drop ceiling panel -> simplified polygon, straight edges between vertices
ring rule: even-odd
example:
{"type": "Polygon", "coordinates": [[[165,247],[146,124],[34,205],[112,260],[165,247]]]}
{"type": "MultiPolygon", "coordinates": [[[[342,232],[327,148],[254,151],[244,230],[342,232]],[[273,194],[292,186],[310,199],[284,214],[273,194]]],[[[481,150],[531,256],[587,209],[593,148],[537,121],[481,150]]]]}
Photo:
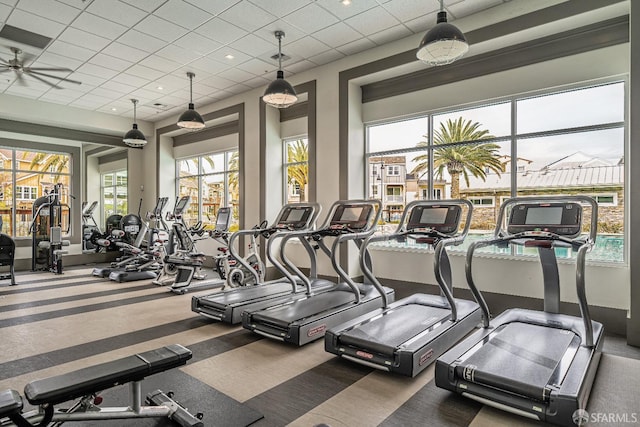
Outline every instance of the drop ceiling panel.
{"type": "Polygon", "coordinates": [[[111,43],[110,39],[103,37],[72,27],[68,27],[59,35],[58,40],[90,49],[95,51],[99,51],[106,47],[111,43]]]}
{"type": "Polygon", "coordinates": [[[102,49],[102,53],[113,56],[125,59],[133,62],[137,62],[147,57],[149,53],[139,49],[132,47],[126,45],[118,42],[113,42],[108,46],[102,49]]]}
{"type": "Polygon", "coordinates": [[[211,52],[220,48],[222,44],[211,39],[194,32],[190,32],[173,42],[174,45],[186,50],[196,53],[201,56],[203,56],[211,52]]]}
{"type": "Polygon", "coordinates": [[[120,72],[124,71],[130,67],[134,63],[112,56],[101,53],[94,56],[89,62],[89,63],[120,72]]]}
{"type": "Polygon", "coordinates": [[[328,11],[313,3],[312,3],[282,18],[287,22],[308,33],[312,33],[337,23],[339,19],[328,11]]]}
{"type": "Polygon", "coordinates": [[[414,33],[402,24],[400,24],[393,27],[384,30],[374,34],[369,35],[368,39],[372,41],[378,45],[382,45],[402,38],[407,37],[414,33]]]}
{"type": "Polygon", "coordinates": [[[118,1],[103,1],[94,1],[86,10],[95,15],[106,19],[129,27],[134,25],[144,18],[148,14],[144,11],[128,4],[118,1]]]}
{"type": "Polygon", "coordinates": [[[56,37],[65,29],[65,25],[15,8],[5,23],[25,30],[30,31],[52,38],[56,37]]]}
{"type": "Polygon", "coordinates": [[[276,20],[278,18],[264,10],[246,1],[236,3],[236,4],[220,14],[219,17],[225,21],[234,23],[237,26],[244,29],[249,32],[252,32],[276,20]]]}
{"type": "Polygon", "coordinates": [[[111,39],[115,39],[124,33],[127,29],[127,27],[89,13],[83,13],[73,22],[72,27],[86,31],[93,34],[111,39]]]}
{"type": "Polygon", "coordinates": [[[12,8],[6,5],[2,4],[0,4],[0,22],[5,22],[8,17],[12,9],[12,8]]]}
{"type": "Polygon", "coordinates": [[[135,29],[148,35],[167,42],[170,42],[179,38],[186,34],[189,31],[185,28],[181,27],[154,15],[150,15],[134,26],[135,29]]]}
{"type": "Polygon", "coordinates": [[[314,34],[314,37],[324,43],[331,46],[340,46],[359,39],[363,37],[363,35],[348,25],[342,22],[339,22],[321,30],[314,34]]]}
{"type": "MultiPolygon", "coordinates": [[[[283,52],[287,57],[283,62],[286,77],[367,49],[419,33],[435,25],[439,0],[354,0],[347,6],[335,0],[0,0],[0,31],[7,24],[39,35],[46,41],[38,48],[3,40],[0,44],[0,58],[10,60],[9,46],[19,47],[26,53],[18,56],[26,65],[71,68],[73,72],[48,72],[81,81],[82,86],[60,81],[63,90],[52,89],[46,84],[27,76],[23,87],[10,72],[0,75],[0,92],[124,116],[131,114],[130,98],[140,99],[140,119],[158,120],[182,112],[189,98],[188,72],[195,72],[193,96],[200,106],[254,88],[265,88],[275,77],[278,61],[271,58],[277,51],[276,29],[286,33],[282,41],[283,52]]],[[[444,0],[451,20],[500,4],[509,0],[444,0]]]]}
{"type": "Polygon", "coordinates": [[[95,51],[71,44],[60,40],[56,40],[49,45],[47,51],[67,57],[81,61],[86,61],[93,57],[96,53],[95,51]]]}
{"type": "Polygon", "coordinates": [[[167,0],[120,0],[123,2],[129,4],[147,12],[152,12],[164,3],[167,0]]]}
{"type": "Polygon", "coordinates": [[[379,7],[368,10],[358,15],[352,17],[345,20],[345,23],[352,27],[364,35],[369,35],[400,24],[400,22],[388,12],[384,8],[379,7]]]}
{"type": "Polygon", "coordinates": [[[22,0],[18,6],[19,9],[66,25],[72,22],[77,17],[80,12],[78,9],[65,5],[53,0],[22,0]]]}
{"type": "Polygon", "coordinates": [[[218,18],[214,18],[205,23],[195,30],[194,31],[198,34],[216,41],[222,44],[227,44],[248,34],[248,32],[240,27],[218,18]]]}
{"type": "Polygon", "coordinates": [[[208,0],[186,0],[186,2],[203,10],[208,12],[213,15],[217,15],[239,2],[241,0],[214,0],[216,1],[208,0]]]}
{"type": "Polygon", "coordinates": [[[155,15],[180,26],[191,30],[196,28],[214,16],[181,0],[169,0],[169,1],[156,10],[153,15],[155,15]]]}
{"type": "Polygon", "coordinates": [[[133,29],[127,32],[117,39],[117,41],[128,46],[142,50],[149,53],[153,53],[166,45],[166,42],[162,40],[133,29]]]}

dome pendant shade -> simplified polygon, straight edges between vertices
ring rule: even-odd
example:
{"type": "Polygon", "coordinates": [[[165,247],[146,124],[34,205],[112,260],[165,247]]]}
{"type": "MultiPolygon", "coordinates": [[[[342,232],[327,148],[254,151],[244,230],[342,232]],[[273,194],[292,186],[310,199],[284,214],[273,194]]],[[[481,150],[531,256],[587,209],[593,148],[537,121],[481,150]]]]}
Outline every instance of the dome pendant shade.
{"type": "Polygon", "coordinates": [[[194,103],[189,103],[187,110],[183,112],[178,121],[177,124],[179,127],[189,129],[200,129],[205,127],[204,121],[201,115],[194,109],[194,103]]]}
{"type": "Polygon", "coordinates": [[[469,46],[464,35],[458,28],[453,25],[448,23],[445,11],[439,11],[436,26],[428,31],[420,43],[416,55],[418,59],[428,64],[437,66],[449,64],[460,58],[469,50],[469,46]]]}
{"type": "Polygon", "coordinates": [[[190,81],[190,101],[188,105],[188,109],[179,117],[177,124],[180,128],[183,128],[191,130],[197,130],[201,129],[205,127],[205,123],[202,117],[195,109],[193,101],[192,82],[195,75],[193,72],[187,72],[187,76],[189,77],[190,81]]]}
{"type": "Polygon", "coordinates": [[[284,73],[281,66],[282,58],[281,41],[285,34],[283,31],[276,31],[275,36],[278,40],[278,68],[276,80],[270,83],[265,92],[262,98],[265,103],[276,108],[286,108],[297,102],[298,98],[296,93],[291,84],[284,79],[284,73]]]}
{"type": "Polygon", "coordinates": [[[144,135],[138,128],[136,121],[136,105],[138,101],[135,99],[131,99],[131,101],[134,105],[134,122],[131,130],[126,133],[123,138],[123,142],[128,146],[134,148],[142,148],[148,143],[144,135]]]}
{"type": "Polygon", "coordinates": [[[266,104],[279,108],[286,108],[295,103],[298,99],[295,91],[291,84],[284,79],[284,75],[282,70],[277,71],[277,78],[269,84],[263,96],[263,99],[266,104]]]}

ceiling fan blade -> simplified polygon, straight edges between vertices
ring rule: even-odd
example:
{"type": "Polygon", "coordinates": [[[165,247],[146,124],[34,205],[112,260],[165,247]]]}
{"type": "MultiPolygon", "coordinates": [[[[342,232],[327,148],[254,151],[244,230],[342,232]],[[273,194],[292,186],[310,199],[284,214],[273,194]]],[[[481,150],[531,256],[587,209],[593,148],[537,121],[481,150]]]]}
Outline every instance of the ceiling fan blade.
{"type": "Polygon", "coordinates": [[[10,67],[4,67],[0,66],[0,73],[8,72],[12,70],[10,67]]]}
{"type": "Polygon", "coordinates": [[[24,78],[23,73],[16,70],[15,75],[16,73],[16,80],[20,86],[27,86],[26,82],[24,78]]]}
{"type": "Polygon", "coordinates": [[[52,83],[32,73],[30,73],[30,77],[34,78],[56,89],[63,89],[63,88],[54,83],[52,83]]]}
{"type": "Polygon", "coordinates": [[[43,67],[24,67],[22,68],[26,71],[53,71],[68,72],[72,72],[73,70],[68,68],[54,67],[49,68],[43,67]]]}
{"type": "Polygon", "coordinates": [[[29,63],[34,59],[35,59],[35,55],[26,52],[22,52],[21,57],[21,62],[24,67],[24,64],[29,63]]]}
{"type": "Polygon", "coordinates": [[[56,79],[62,81],[68,82],[80,85],[81,84],[83,84],[79,81],[74,80],[57,76],[39,72],[40,71],[26,71],[28,74],[33,75],[37,75],[56,79]]]}
{"type": "Polygon", "coordinates": [[[9,65],[9,62],[5,60],[2,58],[0,58],[0,63],[2,63],[8,65],[9,65]]]}

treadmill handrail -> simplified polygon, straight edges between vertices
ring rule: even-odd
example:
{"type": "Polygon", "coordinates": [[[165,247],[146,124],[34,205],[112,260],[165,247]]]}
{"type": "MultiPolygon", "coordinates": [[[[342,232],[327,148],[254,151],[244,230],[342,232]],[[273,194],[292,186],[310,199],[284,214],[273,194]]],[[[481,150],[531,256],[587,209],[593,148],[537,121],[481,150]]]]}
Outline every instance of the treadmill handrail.
{"type": "MultiPolygon", "coordinates": [[[[240,257],[235,247],[234,242],[239,236],[270,232],[271,233],[281,231],[289,231],[284,229],[278,229],[276,226],[279,220],[287,209],[293,207],[308,207],[312,208],[311,214],[307,220],[303,229],[305,233],[315,228],[315,224],[318,216],[322,208],[318,203],[312,202],[295,203],[285,204],[281,209],[274,222],[271,226],[263,228],[255,228],[235,231],[229,238],[228,248],[231,255],[248,271],[254,276],[256,284],[260,282],[258,272],[244,259],[240,257]]],[[[290,275],[286,275],[284,267],[279,262],[274,264],[292,283],[294,291],[296,286],[295,279],[290,275]],[[282,268],[281,270],[278,266],[282,268]]],[[[269,242],[266,247],[269,249],[269,242]]],[[[271,258],[268,259],[273,262],[271,258]]]]}
{"type": "Polygon", "coordinates": [[[493,238],[472,243],[467,252],[465,271],[468,284],[483,312],[483,323],[485,328],[489,327],[489,309],[474,283],[472,275],[472,261],[475,250],[482,247],[509,242],[520,239],[535,239],[559,241],[577,246],[578,251],[576,261],[576,289],[584,330],[584,345],[589,348],[594,346],[593,327],[586,296],[585,278],[584,274],[586,263],[586,255],[594,246],[597,233],[597,226],[598,208],[597,203],[593,198],[585,196],[550,196],[548,197],[525,197],[509,199],[502,204],[498,218],[493,238]],[[504,227],[505,214],[507,207],[528,203],[569,202],[588,204],[591,208],[591,220],[589,236],[585,239],[573,239],[548,232],[524,232],[513,234],[508,233],[504,227]]]}

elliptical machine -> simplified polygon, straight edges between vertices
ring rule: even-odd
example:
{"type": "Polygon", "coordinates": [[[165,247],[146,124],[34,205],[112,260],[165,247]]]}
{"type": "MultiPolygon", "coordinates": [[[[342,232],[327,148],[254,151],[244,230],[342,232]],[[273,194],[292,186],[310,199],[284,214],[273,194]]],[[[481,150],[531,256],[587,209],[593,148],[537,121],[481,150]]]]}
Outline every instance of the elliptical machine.
{"type": "Polygon", "coordinates": [[[68,204],[64,204],[60,201],[63,185],[59,183],[54,185],[53,190],[47,194],[35,200],[32,209],[33,218],[29,230],[32,235],[32,271],[47,270],[56,274],[63,274],[62,256],[69,252],[61,247],[70,245],[70,240],[62,240],[62,234],[70,232],[70,208],[68,204]],[[63,220],[66,212],[66,229],[63,229],[63,220]]]}

